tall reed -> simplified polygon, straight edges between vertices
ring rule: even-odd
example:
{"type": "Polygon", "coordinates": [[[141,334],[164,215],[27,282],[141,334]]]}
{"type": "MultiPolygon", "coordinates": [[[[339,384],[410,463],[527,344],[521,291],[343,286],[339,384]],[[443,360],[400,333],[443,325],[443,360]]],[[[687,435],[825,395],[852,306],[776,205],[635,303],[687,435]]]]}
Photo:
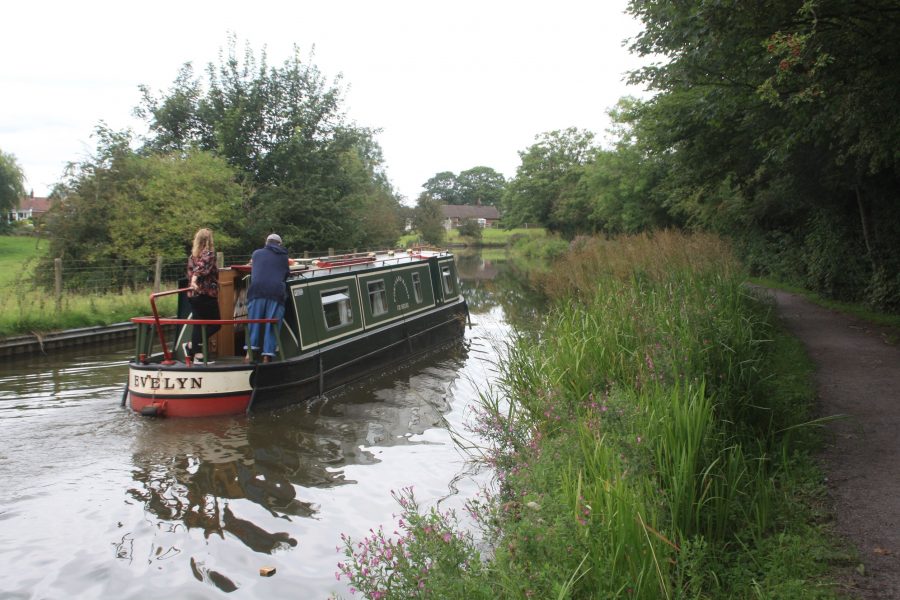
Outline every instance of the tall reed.
{"type": "MultiPolygon", "coordinates": [[[[743,285],[743,273],[720,238],[664,231],[614,240],[578,239],[553,267],[534,278],[554,304],[537,329],[512,339],[503,357],[498,387],[483,395],[478,431],[493,444],[485,454],[498,474],[497,494],[473,512],[483,525],[492,556],[486,569],[462,569],[458,573],[486,596],[518,598],[669,598],[741,596],[751,589],[786,589],[776,574],[782,566],[767,569],[750,546],[765,547],[784,499],[779,489],[796,449],[790,443],[806,413],[793,395],[781,393],[773,383],[772,343],[776,332],[769,305],[743,285]],[[720,572],[729,569],[739,574],[732,582],[720,572]]],[[[800,597],[828,597],[821,589],[790,584],[800,597]]],[[[783,579],[796,580],[795,573],[784,573],[783,579]]]]}
{"type": "MultiPolygon", "coordinates": [[[[796,413],[768,394],[765,366],[774,329],[769,306],[743,285],[743,274],[723,241],[712,236],[659,232],[610,241],[595,238],[575,240],[569,253],[535,280],[556,303],[536,335],[519,337],[510,348],[502,367],[505,396],[529,416],[530,427],[538,433],[539,449],[528,455],[520,450],[517,459],[530,465],[505,482],[507,499],[538,486],[544,490],[543,505],[565,507],[589,533],[568,562],[572,569],[581,564],[578,580],[568,586],[575,598],[614,595],[654,598],[678,595],[688,583],[677,584],[683,546],[730,544],[736,531],[761,539],[771,526],[776,467],[769,458],[785,440],[777,431],[796,413]]],[[[507,526],[506,537],[521,526],[507,526]]]]}

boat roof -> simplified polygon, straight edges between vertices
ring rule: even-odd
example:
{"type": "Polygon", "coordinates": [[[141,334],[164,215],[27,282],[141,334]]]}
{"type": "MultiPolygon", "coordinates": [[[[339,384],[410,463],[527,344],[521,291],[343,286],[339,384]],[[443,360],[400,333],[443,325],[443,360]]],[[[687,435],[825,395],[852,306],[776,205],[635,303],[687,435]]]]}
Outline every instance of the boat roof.
{"type": "MultiPolygon", "coordinates": [[[[386,267],[424,262],[432,258],[451,258],[453,254],[446,250],[413,248],[408,250],[392,250],[310,258],[294,258],[291,267],[291,279],[307,279],[323,277],[343,273],[354,273],[380,269],[386,267]]],[[[250,273],[251,264],[244,265],[231,265],[233,269],[250,273]]]]}

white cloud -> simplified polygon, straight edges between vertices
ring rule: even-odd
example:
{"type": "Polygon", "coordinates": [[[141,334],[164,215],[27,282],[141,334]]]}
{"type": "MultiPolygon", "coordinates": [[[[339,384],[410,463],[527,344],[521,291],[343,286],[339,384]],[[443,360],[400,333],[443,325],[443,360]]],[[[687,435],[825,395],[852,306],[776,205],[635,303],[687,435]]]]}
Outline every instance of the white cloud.
{"type": "Polygon", "coordinates": [[[462,0],[452,3],[348,0],[330,3],[163,0],[150,4],[88,0],[78,3],[35,0],[6,5],[4,20],[11,24],[0,38],[0,52],[5,58],[0,80],[0,149],[16,155],[37,195],[47,193],[67,162],[82,159],[93,144],[89,136],[101,120],[115,128],[137,126],[130,113],[139,102],[138,84],[167,90],[182,63],[192,62],[198,73],[217,56],[232,31],[258,53],[265,45],[270,63],[282,63],[295,44],[305,57],[315,45],[314,62],[329,79],[341,74],[348,89],[344,102],[349,116],[360,125],[379,129],[389,175],[399,192],[412,199],[418,195],[421,184],[437,172],[486,165],[512,177],[518,164],[518,152],[528,147],[540,132],[574,126],[601,133],[608,125],[606,112],[622,95],[640,93],[623,84],[624,72],[639,65],[622,46],[622,40],[637,33],[639,26],[623,13],[626,1],[559,0],[555,2],[462,0]]]}

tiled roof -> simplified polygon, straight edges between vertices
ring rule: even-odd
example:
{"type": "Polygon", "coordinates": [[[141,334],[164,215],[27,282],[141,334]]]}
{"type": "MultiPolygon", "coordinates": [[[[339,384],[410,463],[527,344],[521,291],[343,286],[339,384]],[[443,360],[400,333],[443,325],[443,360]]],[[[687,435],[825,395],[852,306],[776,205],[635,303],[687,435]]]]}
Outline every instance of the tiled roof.
{"type": "Polygon", "coordinates": [[[495,206],[483,205],[442,205],[441,207],[444,218],[473,219],[488,219],[495,220],[500,218],[500,214],[495,206]]]}
{"type": "Polygon", "coordinates": [[[50,198],[28,196],[20,200],[19,211],[21,212],[25,212],[31,209],[33,213],[43,213],[48,211],[50,207],[50,198]]]}

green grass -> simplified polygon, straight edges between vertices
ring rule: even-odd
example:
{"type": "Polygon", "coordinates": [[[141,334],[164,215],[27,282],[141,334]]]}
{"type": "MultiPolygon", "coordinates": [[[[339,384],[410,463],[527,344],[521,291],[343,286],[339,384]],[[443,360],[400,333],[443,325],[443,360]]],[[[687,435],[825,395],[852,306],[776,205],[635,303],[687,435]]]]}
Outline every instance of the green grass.
{"type": "MultiPolygon", "coordinates": [[[[126,321],[132,317],[150,315],[149,295],[152,291],[148,288],[124,293],[64,294],[58,307],[52,292],[34,288],[29,280],[35,261],[47,247],[47,242],[38,238],[22,236],[0,236],[0,338],[34,332],[43,333],[80,327],[106,325],[126,321]]],[[[161,314],[174,314],[176,309],[174,298],[163,298],[159,304],[161,314]]]]}
{"type": "MultiPolygon", "coordinates": [[[[52,295],[39,290],[19,289],[0,298],[0,338],[29,333],[42,333],[82,327],[106,325],[128,321],[131,317],[151,315],[149,296],[152,290],[148,288],[131,292],[84,295],[63,294],[59,311],[52,295]]],[[[175,315],[177,301],[172,297],[163,297],[157,304],[161,315],[175,315]]]]}
{"type": "MultiPolygon", "coordinates": [[[[811,368],[800,345],[779,329],[770,306],[743,286],[744,274],[717,238],[662,232],[614,241],[584,240],[558,261],[557,268],[538,276],[555,304],[537,331],[522,333],[511,342],[500,366],[499,387],[483,392],[481,411],[472,429],[489,442],[481,451],[499,481],[496,493],[469,506],[491,550],[491,560],[482,568],[478,544],[453,544],[454,560],[446,561],[439,543],[414,563],[389,565],[379,583],[366,579],[364,558],[348,543],[349,567],[342,570],[354,584],[373,593],[401,582],[412,590],[418,581],[434,597],[458,597],[430,585],[455,576],[469,598],[836,598],[839,594],[829,580],[829,566],[845,560],[822,523],[820,475],[810,457],[817,444],[818,424],[809,420],[812,401],[811,368]]],[[[409,531],[408,541],[427,540],[434,520],[425,529],[409,531]]]]}
{"type": "MultiPolygon", "coordinates": [[[[498,228],[487,228],[482,230],[482,237],[480,241],[474,241],[460,236],[458,230],[452,229],[446,232],[444,244],[451,245],[463,244],[478,247],[505,247],[523,238],[544,238],[547,234],[543,228],[516,228],[507,230],[498,228]]],[[[397,241],[397,246],[403,248],[420,243],[419,233],[414,232],[403,236],[397,241]]]]}
{"type": "Polygon", "coordinates": [[[11,284],[21,277],[29,275],[36,259],[47,249],[48,242],[39,238],[27,236],[0,236],[0,289],[11,284]]]}

